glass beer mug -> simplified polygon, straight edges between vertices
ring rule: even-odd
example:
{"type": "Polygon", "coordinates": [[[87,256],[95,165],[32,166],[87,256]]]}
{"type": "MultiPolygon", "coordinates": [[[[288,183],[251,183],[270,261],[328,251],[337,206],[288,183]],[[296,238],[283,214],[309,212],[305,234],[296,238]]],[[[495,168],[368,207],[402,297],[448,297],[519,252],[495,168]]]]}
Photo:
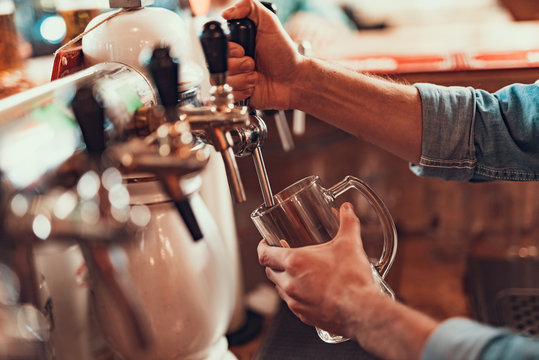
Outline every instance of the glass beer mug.
{"type": "MultiPolygon", "coordinates": [[[[386,206],[373,190],[365,183],[356,177],[348,176],[343,180],[328,189],[324,188],[318,176],[310,176],[299,181],[274,195],[275,205],[270,207],[262,205],[252,212],[251,218],[263,238],[272,246],[281,246],[280,240],[285,240],[291,248],[323,243],[329,241],[337,234],[339,227],[338,209],[335,203],[335,198],[351,189],[357,190],[370,204],[374,208],[381,226],[384,242],[382,252],[377,262],[371,265],[373,277],[382,292],[394,299],[394,294],[384,280],[392,264],[396,253],[397,237],[395,226],[391,216],[386,206]]],[[[316,327],[319,337],[324,341],[330,343],[340,343],[350,339],[329,333],[316,327]]]]}

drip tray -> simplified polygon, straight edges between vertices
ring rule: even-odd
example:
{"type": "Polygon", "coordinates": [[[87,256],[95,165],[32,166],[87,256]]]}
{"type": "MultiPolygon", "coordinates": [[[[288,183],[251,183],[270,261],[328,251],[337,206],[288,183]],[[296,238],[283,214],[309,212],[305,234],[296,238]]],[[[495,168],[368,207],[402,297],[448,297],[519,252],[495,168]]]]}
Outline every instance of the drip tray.
{"type": "Polygon", "coordinates": [[[508,289],[501,291],[496,299],[495,304],[498,316],[505,325],[524,335],[535,336],[539,336],[539,289],[508,289]]]}
{"type": "Polygon", "coordinates": [[[319,360],[327,360],[331,359],[340,360],[372,360],[377,358],[365,351],[357,342],[349,341],[338,344],[328,344],[320,340],[314,328],[303,323],[290,311],[285,303],[283,303],[280,310],[271,324],[253,360],[296,360],[300,359],[319,360]]]}
{"type": "Polygon", "coordinates": [[[468,265],[466,277],[466,286],[471,298],[474,312],[479,321],[496,326],[508,327],[521,334],[529,336],[539,336],[539,275],[539,261],[535,259],[524,258],[510,259],[500,259],[473,257],[468,259],[468,265]]]}

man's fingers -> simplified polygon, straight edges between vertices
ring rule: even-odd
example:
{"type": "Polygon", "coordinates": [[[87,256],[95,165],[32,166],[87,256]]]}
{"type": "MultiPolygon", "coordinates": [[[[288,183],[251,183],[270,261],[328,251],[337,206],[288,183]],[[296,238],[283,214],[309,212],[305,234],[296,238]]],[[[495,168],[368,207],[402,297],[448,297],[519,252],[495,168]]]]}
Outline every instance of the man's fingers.
{"type": "Polygon", "coordinates": [[[240,91],[244,90],[253,89],[257,85],[258,75],[254,72],[249,73],[244,73],[231,76],[227,77],[227,83],[232,87],[233,91],[240,91]]]}
{"type": "Polygon", "coordinates": [[[243,47],[239,44],[235,42],[229,41],[228,46],[229,57],[235,58],[239,58],[245,56],[245,52],[243,47]]]}
{"type": "Polygon", "coordinates": [[[303,322],[308,325],[315,325],[309,320],[311,319],[306,318],[304,314],[308,313],[309,305],[305,305],[301,300],[297,300],[287,294],[279,285],[275,285],[276,290],[279,295],[287,304],[290,310],[303,322]]]}
{"type": "Polygon", "coordinates": [[[308,294],[299,287],[297,280],[290,276],[287,272],[283,271],[275,271],[268,267],[265,268],[266,277],[279,288],[280,292],[280,296],[288,303],[292,300],[306,304],[312,304],[313,302],[308,300],[307,296],[308,294]]]}
{"type": "Polygon", "coordinates": [[[232,93],[235,100],[236,101],[240,101],[249,98],[253,95],[254,91],[254,88],[250,88],[250,89],[241,90],[237,91],[233,91],[232,93]]]}
{"type": "Polygon", "coordinates": [[[260,265],[279,271],[284,271],[285,269],[283,261],[287,249],[276,247],[269,246],[265,240],[262,240],[259,244],[257,249],[259,261],[260,265]]]}
{"type": "Polygon", "coordinates": [[[239,58],[228,58],[229,75],[231,76],[241,74],[249,73],[253,73],[255,69],[255,64],[253,58],[244,56],[239,58]]]}

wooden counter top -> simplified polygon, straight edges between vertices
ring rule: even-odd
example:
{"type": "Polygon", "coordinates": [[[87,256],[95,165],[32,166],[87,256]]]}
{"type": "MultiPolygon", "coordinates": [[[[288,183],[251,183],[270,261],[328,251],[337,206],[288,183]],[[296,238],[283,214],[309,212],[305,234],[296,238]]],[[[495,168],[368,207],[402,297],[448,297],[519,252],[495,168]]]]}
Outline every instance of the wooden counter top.
{"type": "Polygon", "coordinates": [[[508,84],[516,82],[531,83],[539,78],[539,21],[514,22],[510,21],[483,22],[473,23],[449,24],[438,25],[393,27],[381,30],[361,31],[348,34],[335,41],[325,43],[323,49],[316,49],[316,57],[338,62],[357,71],[367,72],[410,82],[430,82],[442,85],[451,85],[472,86],[490,91],[494,91],[508,84]]]}

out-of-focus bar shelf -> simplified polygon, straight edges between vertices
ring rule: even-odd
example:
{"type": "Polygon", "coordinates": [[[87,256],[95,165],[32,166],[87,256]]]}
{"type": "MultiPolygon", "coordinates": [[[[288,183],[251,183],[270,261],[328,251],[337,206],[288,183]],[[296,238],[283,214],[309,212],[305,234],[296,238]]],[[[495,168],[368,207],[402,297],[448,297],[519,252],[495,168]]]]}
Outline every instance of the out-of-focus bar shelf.
{"type": "Polygon", "coordinates": [[[467,85],[479,87],[492,91],[508,83],[517,82],[529,83],[539,79],[539,21],[515,22],[484,22],[431,26],[409,26],[358,32],[331,43],[319,50],[316,56],[341,63],[355,70],[393,77],[411,82],[432,82],[444,85],[467,85]]]}

